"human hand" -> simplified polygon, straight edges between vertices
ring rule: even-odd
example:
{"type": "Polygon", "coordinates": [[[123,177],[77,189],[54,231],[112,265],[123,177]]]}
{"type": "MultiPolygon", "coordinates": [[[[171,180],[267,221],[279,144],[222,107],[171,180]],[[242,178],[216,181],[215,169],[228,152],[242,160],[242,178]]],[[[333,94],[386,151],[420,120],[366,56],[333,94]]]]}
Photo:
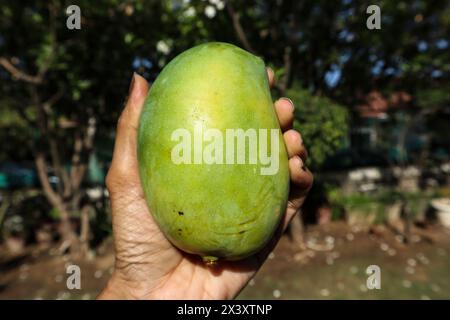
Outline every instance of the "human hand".
{"type": "MultiPolygon", "coordinates": [[[[312,174],[304,165],[307,155],[300,133],[292,129],[294,114],[294,106],[289,99],[283,98],[276,101],[274,105],[280,124],[288,153],[291,184],[289,199],[285,215],[275,235],[268,245],[255,255],[240,261],[221,261],[217,266],[209,267],[198,257],[180,251],[168,241],[155,222],[146,204],[139,176],[137,154],[137,134],[139,119],[148,90],[148,84],[143,77],[134,73],[127,103],[118,121],[113,158],[106,180],[111,202],[113,231],[116,261],[114,272],[106,287],[97,298],[99,299],[233,299],[245,286],[261,266],[275,246],[290,221],[299,210],[312,184],[313,178],[312,174]]],[[[269,69],[268,73],[270,85],[274,80],[273,71],[269,69]]]]}

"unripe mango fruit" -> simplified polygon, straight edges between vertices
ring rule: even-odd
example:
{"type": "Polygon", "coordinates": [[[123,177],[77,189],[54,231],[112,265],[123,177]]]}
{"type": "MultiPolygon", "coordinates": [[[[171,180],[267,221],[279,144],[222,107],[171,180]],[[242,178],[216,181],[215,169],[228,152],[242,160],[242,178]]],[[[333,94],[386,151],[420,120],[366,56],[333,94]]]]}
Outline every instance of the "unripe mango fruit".
{"type": "Polygon", "coordinates": [[[174,58],[161,72],[151,87],[141,115],[138,131],[138,157],[141,182],[149,209],[159,227],[172,244],[186,252],[199,255],[208,263],[218,259],[237,260],[250,256],[265,246],[273,235],[285,211],[289,189],[288,156],[271,97],[265,65],[261,59],[231,44],[212,42],[193,47],[174,58]],[[235,132],[246,133],[240,141],[235,132]]]}

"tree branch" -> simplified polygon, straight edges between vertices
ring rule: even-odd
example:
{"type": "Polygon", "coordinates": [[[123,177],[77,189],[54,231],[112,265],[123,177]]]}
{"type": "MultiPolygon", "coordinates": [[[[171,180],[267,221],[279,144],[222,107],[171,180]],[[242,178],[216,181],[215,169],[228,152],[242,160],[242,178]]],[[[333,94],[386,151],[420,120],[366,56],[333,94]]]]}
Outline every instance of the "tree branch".
{"type": "Polygon", "coordinates": [[[280,82],[279,86],[277,87],[280,89],[281,95],[284,95],[288,87],[292,66],[292,55],[291,57],[292,51],[292,47],[290,46],[286,46],[284,52],[283,58],[284,62],[284,75],[280,82]]]}
{"type": "Polygon", "coordinates": [[[0,65],[2,66],[15,78],[31,84],[37,85],[42,84],[45,75],[54,59],[56,48],[56,36],[55,19],[57,15],[57,8],[50,3],[49,2],[48,10],[49,8],[50,17],[49,22],[50,26],[51,42],[51,48],[49,56],[45,60],[38,70],[37,75],[30,75],[16,67],[11,61],[4,57],[0,57],[0,65]]]}
{"type": "MultiPolygon", "coordinates": [[[[41,102],[36,86],[30,86],[30,93],[33,103],[36,107],[37,111],[37,123],[40,131],[43,137],[42,140],[48,141],[50,154],[53,168],[59,179],[58,189],[60,201],[63,201],[65,197],[70,194],[70,184],[69,177],[62,164],[57,141],[55,135],[55,131],[49,128],[48,117],[52,110],[51,109],[52,105],[60,96],[59,92],[52,96],[49,100],[44,103],[41,102]]],[[[41,156],[45,161],[45,158],[42,152],[37,153],[34,149],[35,154],[42,154],[41,156]]],[[[48,183],[48,179],[45,168],[45,178],[48,183]]],[[[47,195],[49,191],[45,191],[47,195]]],[[[52,204],[55,200],[51,200],[52,204]]],[[[44,176],[40,176],[42,179],[44,176]]],[[[41,183],[45,183],[42,180],[41,183]]]]}
{"type": "Polygon", "coordinates": [[[59,89],[56,93],[51,96],[48,100],[42,103],[44,107],[47,111],[48,112],[55,103],[61,98],[63,94],[63,90],[61,89],[59,89]]]}
{"type": "Polygon", "coordinates": [[[3,57],[0,57],[0,65],[4,67],[13,77],[14,78],[30,83],[35,84],[41,84],[42,82],[42,76],[36,76],[30,75],[22,71],[17,68],[7,59],[3,57]]]}
{"type": "Polygon", "coordinates": [[[81,136],[76,137],[75,142],[75,148],[72,160],[72,168],[71,173],[72,187],[74,192],[76,192],[80,186],[85,174],[87,170],[88,165],[87,161],[93,148],[94,139],[96,131],[96,127],[97,123],[95,117],[91,116],[88,121],[88,126],[87,126],[84,134],[84,138],[81,138],[81,136]],[[86,160],[85,162],[81,162],[82,154],[84,153],[86,160]]]}
{"type": "Polygon", "coordinates": [[[239,15],[233,8],[229,1],[225,1],[227,9],[229,15],[232,20],[233,27],[240,41],[243,45],[246,50],[250,52],[255,53],[255,52],[249,42],[244,31],[240,22],[240,18],[239,15]]]}
{"type": "Polygon", "coordinates": [[[50,134],[49,141],[50,153],[52,161],[52,164],[54,168],[55,172],[58,176],[59,180],[58,189],[59,193],[64,195],[64,198],[70,194],[70,184],[69,177],[61,161],[58,145],[55,139],[50,134]]]}
{"type": "Polygon", "coordinates": [[[83,147],[83,141],[81,135],[81,134],[78,130],[75,134],[74,141],[74,148],[72,156],[71,165],[71,169],[70,178],[72,182],[72,186],[73,185],[77,175],[78,169],[80,165],[81,161],[81,154],[83,147]]]}
{"type": "Polygon", "coordinates": [[[49,28],[50,38],[51,44],[50,42],[51,48],[50,53],[40,67],[39,66],[38,76],[42,77],[46,74],[52,63],[54,59],[57,45],[56,40],[57,36],[56,35],[56,18],[58,14],[59,10],[59,5],[52,2],[48,2],[49,20],[49,28]]]}
{"type": "Polygon", "coordinates": [[[37,170],[38,175],[45,194],[53,206],[59,210],[65,210],[62,199],[53,189],[50,184],[47,174],[47,165],[44,156],[42,152],[38,151],[35,155],[35,163],[37,170]]]}

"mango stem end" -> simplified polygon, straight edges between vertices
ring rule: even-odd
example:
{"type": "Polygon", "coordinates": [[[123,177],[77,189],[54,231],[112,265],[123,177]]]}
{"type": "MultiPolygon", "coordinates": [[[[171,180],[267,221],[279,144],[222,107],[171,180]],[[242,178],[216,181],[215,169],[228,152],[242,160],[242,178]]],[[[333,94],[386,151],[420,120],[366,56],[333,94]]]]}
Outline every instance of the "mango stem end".
{"type": "Polygon", "coordinates": [[[218,257],[210,256],[203,256],[202,259],[205,264],[210,267],[217,265],[218,259],[218,257]]]}

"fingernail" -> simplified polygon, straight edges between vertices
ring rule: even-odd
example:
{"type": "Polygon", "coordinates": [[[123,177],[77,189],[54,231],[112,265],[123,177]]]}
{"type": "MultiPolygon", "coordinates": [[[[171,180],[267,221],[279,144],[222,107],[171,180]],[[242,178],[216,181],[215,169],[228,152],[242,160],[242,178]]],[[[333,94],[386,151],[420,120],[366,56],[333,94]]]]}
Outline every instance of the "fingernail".
{"type": "Polygon", "coordinates": [[[294,104],[292,100],[286,97],[283,97],[279,100],[284,100],[288,102],[291,106],[292,108],[292,112],[293,112],[295,108],[294,109],[294,104]]]}
{"type": "Polygon", "coordinates": [[[129,88],[128,96],[129,95],[131,95],[131,93],[133,90],[135,82],[136,72],[133,72],[132,78],[131,81],[129,88]]]}

